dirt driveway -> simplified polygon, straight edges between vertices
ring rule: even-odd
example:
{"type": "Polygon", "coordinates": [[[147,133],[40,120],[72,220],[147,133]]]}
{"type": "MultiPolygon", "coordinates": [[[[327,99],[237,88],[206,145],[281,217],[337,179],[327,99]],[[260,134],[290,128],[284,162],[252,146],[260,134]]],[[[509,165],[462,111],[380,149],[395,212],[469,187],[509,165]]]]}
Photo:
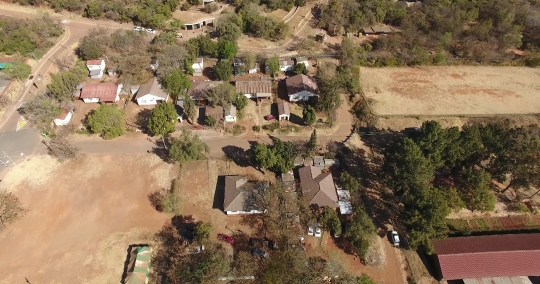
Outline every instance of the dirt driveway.
{"type": "Polygon", "coordinates": [[[407,68],[361,68],[361,83],[366,96],[372,100],[371,104],[376,114],[381,115],[473,115],[528,114],[540,112],[540,70],[526,67],[494,67],[486,66],[472,67],[461,66],[457,67],[429,67],[407,68]]]}
{"type": "Polygon", "coordinates": [[[22,219],[10,226],[0,234],[0,273],[3,277],[0,283],[25,283],[25,277],[32,283],[120,283],[129,244],[151,243],[154,232],[162,227],[164,223],[170,216],[156,212],[150,205],[147,197],[148,193],[161,187],[169,187],[172,167],[153,155],[141,154],[139,155],[87,156],[75,161],[60,164],[48,156],[34,156],[10,171],[2,181],[0,186],[13,191],[20,199],[23,205],[30,210],[22,219]]]}

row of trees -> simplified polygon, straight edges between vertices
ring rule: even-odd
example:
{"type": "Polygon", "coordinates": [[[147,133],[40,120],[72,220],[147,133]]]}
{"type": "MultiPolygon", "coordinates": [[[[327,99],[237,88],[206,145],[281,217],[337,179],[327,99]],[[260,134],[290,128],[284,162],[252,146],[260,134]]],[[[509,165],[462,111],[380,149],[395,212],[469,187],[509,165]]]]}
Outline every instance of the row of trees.
{"type": "Polygon", "coordinates": [[[540,132],[537,126],[519,127],[511,127],[507,122],[493,123],[482,125],[466,125],[460,130],[456,127],[444,129],[436,121],[426,121],[420,130],[410,137],[401,139],[393,144],[385,153],[384,173],[389,177],[389,184],[402,200],[404,205],[403,220],[409,230],[413,247],[421,245],[430,250],[429,241],[434,238],[443,237],[447,230],[445,218],[451,209],[460,209],[466,207],[472,210],[486,211],[493,210],[495,202],[491,182],[492,178],[502,183],[508,182],[506,189],[540,185],[540,181],[537,177],[540,164],[537,153],[540,149],[540,132]]]}

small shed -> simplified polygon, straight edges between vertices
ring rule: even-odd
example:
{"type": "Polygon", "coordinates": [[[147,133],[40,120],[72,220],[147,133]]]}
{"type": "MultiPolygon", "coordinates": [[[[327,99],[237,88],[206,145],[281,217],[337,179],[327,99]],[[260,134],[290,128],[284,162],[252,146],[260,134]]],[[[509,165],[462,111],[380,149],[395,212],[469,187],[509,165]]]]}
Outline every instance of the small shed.
{"type": "Polygon", "coordinates": [[[281,101],[277,103],[278,112],[278,116],[280,121],[283,120],[289,120],[290,118],[290,107],[288,102],[286,101],[281,101]]]}
{"type": "Polygon", "coordinates": [[[232,104],[228,104],[224,109],[224,117],[226,122],[236,122],[237,118],[237,107],[232,104]]]}
{"type": "Polygon", "coordinates": [[[325,167],[324,160],[323,156],[314,156],[313,159],[313,166],[320,168],[324,168],[325,167]]]}
{"type": "Polygon", "coordinates": [[[70,121],[73,115],[73,112],[70,110],[62,109],[62,111],[60,115],[56,117],[53,121],[56,126],[63,126],[67,125],[70,121]]]}
{"type": "Polygon", "coordinates": [[[211,107],[213,106],[206,106],[205,109],[205,116],[208,117],[212,117],[218,122],[224,119],[224,114],[223,107],[221,106],[211,107]]]}

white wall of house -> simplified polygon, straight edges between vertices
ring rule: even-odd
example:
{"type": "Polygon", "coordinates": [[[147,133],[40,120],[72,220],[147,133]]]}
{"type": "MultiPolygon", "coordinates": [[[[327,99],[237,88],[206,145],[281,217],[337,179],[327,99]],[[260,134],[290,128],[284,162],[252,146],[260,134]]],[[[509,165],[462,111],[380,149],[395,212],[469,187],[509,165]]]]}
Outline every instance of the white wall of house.
{"type": "Polygon", "coordinates": [[[244,93],[244,96],[249,99],[257,97],[256,96],[256,94],[252,94],[244,93]]]}
{"type": "Polygon", "coordinates": [[[316,96],[317,95],[313,93],[305,90],[291,95],[289,95],[289,101],[293,102],[296,101],[305,101],[309,100],[310,97],[316,96]]]}
{"type": "Polygon", "coordinates": [[[236,116],[228,115],[229,116],[225,116],[225,121],[228,122],[236,122],[236,116]]]}
{"type": "Polygon", "coordinates": [[[60,120],[62,119],[54,119],[53,121],[56,126],[63,126],[67,125],[70,121],[73,115],[73,113],[74,112],[70,111],[65,118],[66,119],[60,120]]]}
{"type": "Polygon", "coordinates": [[[82,100],[86,103],[97,103],[99,102],[99,98],[85,98],[82,100]]]}
{"type": "Polygon", "coordinates": [[[94,75],[89,76],[93,79],[101,79],[103,77],[104,73],[104,71],[102,70],[100,70],[99,73],[100,74],[94,75]]]}
{"type": "Polygon", "coordinates": [[[303,63],[307,69],[309,67],[309,63],[306,59],[306,61],[301,61],[297,63],[303,63]]]}
{"type": "Polygon", "coordinates": [[[258,68],[256,67],[252,69],[249,69],[248,72],[250,74],[254,74],[258,72],[258,68]]]}
{"type": "Polygon", "coordinates": [[[102,62],[98,65],[87,65],[89,72],[97,70],[101,70],[100,71],[99,75],[90,76],[92,77],[90,78],[96,79],[100,79],[103,77],[106,66],[105,61],[103,60],[100,61],[102,62]]]}
{"type": "Polygon", "coordinates": [[[284,72],[293,71],[293,66],[291,65],[286,65],[284,66],[280,66],[280,71],[284,72]]]}
{"type": "Polygon", "coordinates": [[[162,101],[167,101],[168,98],[167,96],[167,99],[163,99],[162,97],[155,96],[151,94],[147,94],[137,99],[137,104],[141,106],[146,105],[156,105],[159,101],[164,102],[162,101]]]}
{"type": "Polygon", "coordinates": [[[290,116],[291,115],[285,114],[281,114],[283,115],[279,115],[279,119],[280,121],[284,119],[289,120],[290,116]]]}
{"type": "Polygon", "coordinates": [[[256,210],[253,210],[249,211],[226,211],[226,214],[228,215],[232,215],[249,214],[261,214],[265,212],[263,211],[256,210]]]}

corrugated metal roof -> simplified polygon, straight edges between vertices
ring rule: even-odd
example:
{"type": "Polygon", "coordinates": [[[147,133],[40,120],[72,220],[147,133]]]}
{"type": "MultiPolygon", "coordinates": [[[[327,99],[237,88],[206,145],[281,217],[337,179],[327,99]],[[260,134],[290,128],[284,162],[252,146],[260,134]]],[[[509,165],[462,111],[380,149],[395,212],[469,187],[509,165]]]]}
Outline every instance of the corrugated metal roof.
{"type": "Polygon", "coordinates": [[[465,284],[532,284],[531,280],[529,280],[529,278],[525,276],[520,276],[518,277],[506,277],[484,278],[463,279],[464,283],[465,284]]]}

